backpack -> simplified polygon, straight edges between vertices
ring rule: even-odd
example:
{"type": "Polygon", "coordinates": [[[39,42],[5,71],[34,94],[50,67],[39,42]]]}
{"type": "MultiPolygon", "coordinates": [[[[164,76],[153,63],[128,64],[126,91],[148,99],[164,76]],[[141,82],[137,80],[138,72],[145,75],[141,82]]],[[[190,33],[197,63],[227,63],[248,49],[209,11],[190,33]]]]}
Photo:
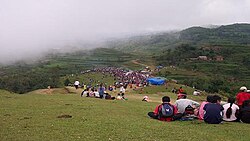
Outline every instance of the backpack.
{"type": "Polygon", "coordinates": [[[190,105],[188,105],[185,109],[184,115],[185,113],[185,115],[190,114],[190,115],[194,114],[194,108],[190,105]]]}
{"type": "Polygon", "coordinates": [[[166,104],[161,104],[163,105],[159,106],[158,118],[165,118],[172,117],[174,114],[174,107],[172,105],[165,103],[166,104]]]}

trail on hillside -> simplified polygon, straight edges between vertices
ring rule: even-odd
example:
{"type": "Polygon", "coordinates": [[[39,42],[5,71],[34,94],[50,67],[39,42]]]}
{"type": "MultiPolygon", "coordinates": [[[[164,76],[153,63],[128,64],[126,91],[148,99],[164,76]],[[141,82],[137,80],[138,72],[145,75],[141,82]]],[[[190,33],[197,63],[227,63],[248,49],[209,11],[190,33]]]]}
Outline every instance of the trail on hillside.
{"type": "Polygon", "coordinates": [[[145,67],[149,67],[149,68],[153,69],[156,68],[152,65],[142,64],[144,63],[138,62],[140,60],[132,60],[130,61],[134,64],[140,65],[145,67]]]}

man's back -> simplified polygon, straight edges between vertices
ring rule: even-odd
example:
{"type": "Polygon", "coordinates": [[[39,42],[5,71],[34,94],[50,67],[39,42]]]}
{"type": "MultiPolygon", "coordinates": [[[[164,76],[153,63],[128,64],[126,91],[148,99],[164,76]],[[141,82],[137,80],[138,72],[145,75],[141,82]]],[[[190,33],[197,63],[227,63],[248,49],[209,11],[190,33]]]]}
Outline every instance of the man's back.
{"type": "Polygon", "coordinates": [[[180,100],[176,100],[175,104],[178,110],[178,113],[184,113],[185,112],[185,108],[189,105],[191,106],[194,105],[199,106],[199,103],[189,99],[178,99],[180,100]]]}
{"type": "Polygon", "coordinates": [[[241,92],[239,93],[238,93],[236,97],[237,103],[240,107],[241,106],[243,102],[244,101],[250,99],[250,94],[246,92],[241,92]]]}

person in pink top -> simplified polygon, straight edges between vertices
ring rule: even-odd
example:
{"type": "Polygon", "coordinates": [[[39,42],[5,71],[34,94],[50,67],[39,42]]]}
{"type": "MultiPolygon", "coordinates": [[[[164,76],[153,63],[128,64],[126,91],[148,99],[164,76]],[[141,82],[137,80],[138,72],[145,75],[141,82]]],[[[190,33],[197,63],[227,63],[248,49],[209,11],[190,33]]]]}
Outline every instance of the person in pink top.
{"type": "Polygon", "coordinates": [[[237,105],[241,108],[244,101],[250,99],[250,94],[248,93],[247,92],[247,88],[244,86],[243,85],[240,89],[240,91],[236,96],[236,101],[237,105]]]}
{"type": "Polygon", "coordinates": [[[211,102],[213,96],[212,95],[208,95],[207,98],[207,100],[201,103],[198,111],[198,118],[199,120],[203,120],[204,118],[204,110],[203,109],[206,104],[211,102]]]}

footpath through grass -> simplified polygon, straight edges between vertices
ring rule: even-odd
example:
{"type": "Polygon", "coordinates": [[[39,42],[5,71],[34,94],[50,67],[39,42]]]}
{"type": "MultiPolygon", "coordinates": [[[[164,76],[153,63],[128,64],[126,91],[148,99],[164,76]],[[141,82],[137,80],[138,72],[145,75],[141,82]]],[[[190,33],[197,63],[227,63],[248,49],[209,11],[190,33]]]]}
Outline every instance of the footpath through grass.
{"type": "Polygon", "coordinates": [[[5,91],[0,91],[0,141],[12,140],[18,140],[22,141],[27,140],[103,140],[170,140],[197,141],[219,141],[223,140],[230,141],[249,141],[250,137],[250,125],[241,123],[225,123],[218,125],[210,125],[199,121],[187,122],[188,121],[182,122],[178,121],[172,122],[163,122],[151,119],[147,117],[147,112],[152,111],[159,102],[163,95],[174,95],[169,93],[153,94],[150,95],[154,101],[149,103],[140,101],[143,95],[137,94],[132,95],[132,94],[127,95],[128,99],[127,101],[120,101],[116,100],[112,101],[92,98],[81,98],[78,91],[75,92],[78,94],[61,94],[57,93],[49,94],[36,94],[39,92],[22,95],[12,94],[5,91]]]}

